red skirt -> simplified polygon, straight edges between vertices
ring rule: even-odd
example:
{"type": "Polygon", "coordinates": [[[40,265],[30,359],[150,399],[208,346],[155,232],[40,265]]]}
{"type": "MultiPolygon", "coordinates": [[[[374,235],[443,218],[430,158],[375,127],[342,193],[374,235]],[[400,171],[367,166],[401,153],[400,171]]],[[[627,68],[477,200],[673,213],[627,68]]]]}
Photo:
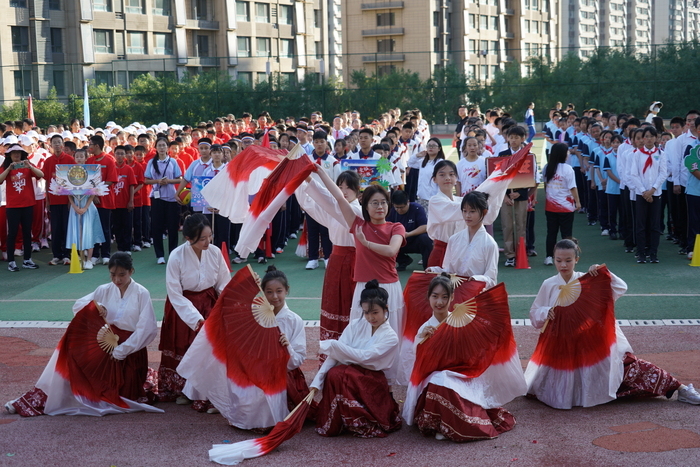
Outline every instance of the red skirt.
{"type": "Polygon", "coordinates": [[[374,371],[354,364],[350,365],[337,365],[328,372],[325,381],[322,400],[319,404],[316,422],[317,432],[323,436],[337,436],[346,430],[361,438],[384,437],[389,433],[400,429],[402,424],[399,414],[399,409],[390,392],[386,377],[382,371],[374,371]]]}
{"type": "MultiPolygon", "coordinates": [[[[320,340],[332,339],[337,340],[349,322],[355,285],[353,280],[355,263],[355,247],[334,246],[328,263],[330,267],[325,274],[322,296],[320,323],[320,340]]],[[[325,360],[325,355],[323,355],[321,363],[325,360]]]]}
{"type": "Polygon", "coordinates": [[[457,442],[496,438],[499,434],[511,430],[516,422],[512,414],[503,408],[486,409],[462,398],[453,390],[429,383],[418,400],[416,407],[414,419],[423,436],[433,436],[438,432],[451,440],[457,442]]]}
{"type": "MultiPolygon", "coordinates": [[[[287,372],[287,393],[288,407],[290,412],[309,394],[310,390],[306,381],[304,374],[300,368],[296,368],[287,372]]],[[[318,403],[313,400],[306,418],[315,422],[318,403]]]]}
{"type": "Polygon", "coordinates": [[[433,240],[433,249],[429,257],[428,261],[428,265],[424,266],[425,268],[430,267],[441,267],[443,262],[445,253],[446,251],[447,243],[439,240],[433,240]]]}
{"type": "Polygon", "coordinates": [[[650,397],[665,396],[669,399],[673,394],[682,384],[666,371],[649,362],[639,359],[631,353],[627,352],[624,361],[624,373],[623,380],[618,390],[617,397],[650,397]]]}
{"type": "MultiPolygon", "coordinates": [[[[168,299],[166,299],[164,317],[161,329],[161,337],[159,348],[162,352],[160,366],[158,372],[158,400],[163,401],[174,401],[182,392],[186,380],[175,371],[178,365],[194,340],[198,332],[192,330],[179,316],[168,299]]],[[[213,287],[199,292],[183,291],[184,297],[191,301],[194,306],[202,315],[205,320],[216,303],[218,295],[213,287]]]]}

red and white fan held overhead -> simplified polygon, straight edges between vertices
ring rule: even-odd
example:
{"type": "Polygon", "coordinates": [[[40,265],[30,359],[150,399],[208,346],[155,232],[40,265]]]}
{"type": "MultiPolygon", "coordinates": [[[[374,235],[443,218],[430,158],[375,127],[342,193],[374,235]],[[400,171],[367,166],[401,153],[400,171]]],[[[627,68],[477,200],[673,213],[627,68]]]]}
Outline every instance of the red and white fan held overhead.
{"type": "Polygon", "coordinates": [[[248,198],[258,192],[264,180],[280,163],[286,152],[282,150],[275,150],[255,145],[251,145],[240,153],[226,166],[225,170],[212,179],[202,190],[202,195],[211,205],[219,207],[220,214],[228,218],[234,223],[243,223],[247,217],[250,205],[248,198]]]}
{"type": "Polygon", "coordinates": [[[504,168],[500,167],[492,172],[489,176],[475,191],[483,192],[489,194],[488,206],[489,210],[483,220],[483,225],[491,225],[499,215],[501,206],[511,180],[516,176],[526,161],[526,157],[530,152],[533,143],[529,143],[524,147],[514,154],[507,160],[503,162],[504,168]]]}
{"type": "Polygon", "coordinates": [[[589,407],[614,400],[623,376],[623,362],[618,348],[611,274],[606,267],[601,267],[596,277],[586,274],[559,287],[559,295],[554,309],[555,319],[546,322],[525,373],[528,384],[528,392],[537,396],[539,400],[555,408],[567,409],[576,406],[589,407]]]}
{"type": "Polygon", "coordinates": [[[526,386],[511,326],[507,292],[503,282],[463,303],[454,306],[454,310],[443,323],[439,325],[433,336],[422,341],[416,346],[416,358],[407,392],[403,415],[408,424],[412,423],[416,403],[422,392],[434,376],[440,377],[439,384],[452,389],[465,399],[486,409],[499,407],[526,392],[526,386]]]}
{"type": "Polygon", "coordinates": [[[245,221],[241,230],[239,240],[235,248],[236,252],[243,258],[254,251],[257,247],[269,224],[277,213],[304,180],[310,175],[314,168],[314,164],[305,152],[301,145],[297,144],[265,180],[259,190],[249,210],[249,214],[245,221]]]}
{"type": "Polygon", "coordinates": [[[279,343],[280,334],[273,308],[267,301],[256,282],[252,269],[248,266],[237,272],[222,292],[197,337],[177,368],[178,373],[187,379],[183,392],[192,399],[209,400],[232,425],[242,429],[263,428],[273,426],[288,414],[286,386],[289,351],[279,343]]]}
{"type": "MultiPolygon", "coordinates": [[[[408,384],[415,359],[415,351],[414,340],[419,329],[433,314],[427,297],[427,293],[430,282],[438,273],[415,271],[409,278],[404,289],[405,315],[405,324],[401,344],[399,373],[397,377],[397,383],[404,385],[408,384]]],[[[450,312],[457,303],[464,303],[475,296],[484,289],[486,283],[479,281],[470,281],[468,278],[452,274],[451,279],[454,286],[454,299],[450,306],[450,312]]]]}

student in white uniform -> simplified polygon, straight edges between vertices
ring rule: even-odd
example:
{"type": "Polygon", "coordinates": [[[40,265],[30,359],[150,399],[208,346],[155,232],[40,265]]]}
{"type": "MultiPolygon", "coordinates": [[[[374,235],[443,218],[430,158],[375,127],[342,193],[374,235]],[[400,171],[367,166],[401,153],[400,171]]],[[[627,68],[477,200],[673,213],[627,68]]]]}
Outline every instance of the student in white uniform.
{"type": "Polygon", "coordinates": [[[441,266],[443,261],[449,238],[466,227],[461,211],[462,197],[454,195],[454,187],[458,180],[457,169],[454,163],[448,160],[442,160],[436,164],[433,173],[433,178],[440,191],[429,200],[427,232],[434,244],[428,263],[423,267],[441,266]]]}
{"type": "Polygon", "coordinates": [[[417,200],[427,212],[429,201],[437,192],[438,188],[433,179],[433,173],[435,165],[441,160],[445,160],[445,157],[440,140],[434,137],[429,139],[426,146],[426,150],[415,154],[409,161],[408,164],[413,170],[418,170],[417,200]]]}

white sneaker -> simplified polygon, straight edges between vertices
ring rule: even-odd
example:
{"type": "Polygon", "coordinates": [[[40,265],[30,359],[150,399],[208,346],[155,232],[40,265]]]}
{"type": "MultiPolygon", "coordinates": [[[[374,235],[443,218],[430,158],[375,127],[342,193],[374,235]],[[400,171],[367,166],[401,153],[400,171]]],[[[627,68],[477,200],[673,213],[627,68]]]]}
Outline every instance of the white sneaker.
{"type": "Polygon", "coordinates": [[[609,231],[608,229],[604,229],[603,231],[602,229],[601,236],[609,236],[609,231]]]}
{"type": "Polygon", "coordinates": [[[104,265],[108,265],[109,263],[109,258],[102,258],[102,264],[104,265]]]}
{"type": "Polygon", "coordinates": [[[2,261],[7,261],[7,254],[6,252],[2,252],[2,261]]]}
{"type": "Polygon", "coordinates": [[[22,267],[25,269],[38,269],[38,266],[31,260],[33,259],[23,260],[22,267]]]}
{"type": "Polygon", "coordinates": [[[678,389],[678,401],[694,405],[700,405],[700,394],[696,391],[692,384],[688,384],[685,388],[678,389]]]}
{"type": "Polygon", "coordinates": [[[548,256],[544,261],[544,265],[550,266],[554,264],[553,262],[553,258],[550,256],[548,256]]]}
{"type": "Polygon", "coordinates": [[[61,261],[59,258],[55,257],[50,261],[49,260],[48,265],[53,266],[54,266],[58,265],[61,261]]]}
{"type": "Polygon", "coordinates": [[[93,269],[94,266],[92,262],[90,261],[85,261],[83,264],[83,270],[89,270],[93,269]]]}
{"type": "Polygon", "coordinates": [[[296,233],[291,233],[289,237],[291,239],[297,239],[297,237],[296,233]]]}
{"type": "Polygon", "coordinates": [[[327,268],[328,260],[326,258],[322,258],[321,261],[323,262],[324,268],[327,268]]]}
{"type": "Polygon", "coordinates": [[[435,435],[435,439],[438,440],[444,440],[447,438],[444,435],[440,433],[436,433],[435,435]]]}
{"type": "Polygon", "coordinates": [[[319,266],[319,261],[317,260],[309,260],[306,266],[306,269],[309,270],[313,270],[318,268],[319,266]]]}
{"type": "Polygon", "coordinates": [[[100,259],[96,257],[93,257],[89,260],[94,264],[92,265],[97,265],[99,263],[100,259]]]}
{"type": "Polygon", "coordinates": [[[140,246],[136,245],[133,245],[131,248],[131,250],[135,252],[139,252],[142,251],[140,246]]]}
{"type": "Polygon", "coordinates": [[[40,251],[40,247],[39,243],[35,242],[33,242],[32,245],[32,252],[38,252],[40,251]]]}
{"type": "Polygon", "coordinates": [[[277,248],[275,251],[276,254],[281,254],[285,251],[281,248],[277,248]]]}
{"type": "Polygon", "coordinates": [[[70,265],[71,263],[70,259],[68,258],[64,258],[63,261],[63,265],[70,265]]]}
{"type": "Polygon", "coordinates": [[[688,260],[692,260],[693,256],[693,251],[692,251],[687,254],[687,258],[688,260]]]}
{"type": "Polygon", "coordinates": [[[166,262],[164,258],[165,257],[159,257],[157,260],[157,264],[166,264],[166,262]]]}
{"type": "Polygon", "coordinates": [[[41,250],[42,249],[49,249],[49,247],[48,240],[44,238],[43,237],[40,241],[41,250]]]}
{"type": "Polygon", "coordinates": [[[234,263],[236,264],[240,264],[247,261],[247,259],[244,259],[239,256],[236,256],[233,260],[234,263]]]}
{"type": "Polygon", "coordinates": [[[218,414],[221,412],[215,407],[211,407],[205,412],[208,414],[218,414]]]}
{"type": "Polygon", "coordinates": [[[22,249],[15,249],[14,254],[16,256],[23,256],[23,252],[24,253],[22,249]]]}
{"type": "Polygon", "coordinates": [[[418,265],[423,265],[423,260],[419,260],[418,265]]]}
{"type": "Polygon", "coordinates": [[[6,403],[5,406],[6,411],[10,414],[16,414],[16,410],[12,404],[13,401],[10,401],[6,403]]]}
{"type": "Polygon", "coordinates": [[[193,402],[187,397],[183,395],[181,395],[175,401],[177,405],[187,405],[193,402]]]}
{"type": "Polygon", "coordinates": [[[148,242],[143,242],[143,248],[150,248],[151,246],[152,245],[148,242]]]}

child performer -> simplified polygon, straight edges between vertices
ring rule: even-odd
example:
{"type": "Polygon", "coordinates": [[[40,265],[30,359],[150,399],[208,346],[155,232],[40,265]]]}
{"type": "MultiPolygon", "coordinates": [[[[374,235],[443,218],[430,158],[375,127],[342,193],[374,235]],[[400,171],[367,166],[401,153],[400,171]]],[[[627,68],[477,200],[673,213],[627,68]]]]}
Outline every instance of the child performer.
{"type": "MultiPolygon", "coordinates": [[[[422,433],[427,436],[434,435],[437,440],[449,439],[458,442],[482,439],[490,439],[512,429],[515,424],[515,419],[502,405],[523,394],[526,388],[519,361],[516,359],[503,366],[492,366],[476,378],[470,378],[450,370],[435,371],[417,387],[410,386],[403,409],[403,417],[409,426],[415,422],[422,433]]],[[[433,316],[421,326],[414,341],[416,346],[425,339],[431,337],[439,325],[449,317],[449,305],[453,298],[453,286],[449,274],[443,273],[432,279],[428,289],[428,300],[433,311],[433,316]]],[[[491,237],[484,232],[484,236],[491,237]]]]}
{"type": "Polygon", "coordinates": [[[316,431],[323,436],[337,436],[346,430],[361,438],[386,437],[387,433],[400,429],[401,423],[397,404],[393,398],[384,372],[393,367],[399,340],[389,323],[389,294],[381,287],[376,279],[365,283],[359,300],[364,317],[353,319],[338,340],[324,340],[320,342],[320,351],[329,356],[310,385],[323,394],[318,410],[316,431]]]}
{"type": "Polygon", "coordinates": [[[428,261],[426,268],[442,265],[449,238],[456,233],[463,230],[465,226],[460,208],[462,197],[454,195],[454,187],[458,180],[457,168],[453,162],[448,160],[443,160],[436,164],[433,171],[433,179],[440,191],[431,198],[428,207],[428,216],[427,233],[433,241],[434,246],[428,261]]]}
{"type": "Polygon", "coordinates": [[[166,273],[166,283],[167,297],[159,347],[162,353],[159,370],[158,387],[159,401],[175,401],[182,405],[190,403],[189,399],[181,394],[185,381],[176,371],[178,364],[190,346],[215,303],[219,295],[230,279],[230,273],[220,249],[210,244],[212,235],[210,223],[202,214],[198,213],[187,218],[183,225],[183,235],[186,241],[172,252],[168,261],[166,273]]]}
{"type": "Polygon", "coordinates": [[[474,137],[468,137],[463,144],[464,146],[463,156],[457,164],[457,172],[459,178],[457,182],[457,192],[461,197],[476,189],[479,185],[485,181],[487,177],[486,168],[486,157],[479,157],[479,141],[474,137]]]}
{"type": "MultiPolygon", "coordinates": [[[[629,343],[613,316],[605,325],[609,328],[589,337],[588,352],[572,346],[569,341],[580,336],[558,335],[549,335],[550,342],[558,348],[557,355],[538,355],[544,340],[541,336],[532,359],[529,363],[525,373],[529,393],[553,408],[568,409],[574,406],[590,407],[608,402],[624,396],[637,396],[652,397],[664,395],[669,398],[678,390],[678,401],[693,404],[700,404],[700,395],[691,385],[685,386],[664,370],[635,356],[629,343]],[[578,362],[591,362],[585,366],[581,364],[575,368],[567,368],[562,364],[555,367],[544,364],[543,359],[558,361],[568,357],[578,362]],[[606,356],[595,352],[595,345],[605,338],[605,332],[611,335],[611,345],[603,350],[610,353],[606,356]],[[556,339],[568,342],[557,345],[556,339]]],[[[566,315],[558,315],[558,308],[569,302],[559,305],[561,288],[583,277],[584,273],[574,271],[581,252],[575,240],[565,239],[555,244],[554,259],[559,274],[544,281],[530,310],[530,318],[535,329],[542,329],[548,320],[567,319],[567,324],[577,316],[576,310],[570,308],[566,315]]],[[[623,280],[605,270],[610,277],[611,296],[603,298],[614,302],[627,291],[627,285],[623,280]]],[[[591,277],[597,277],[602,266],[595,264],[587,270],[591,277]]],[[[570,326],[584,334],[590,327],[589,323],[583,322],[578,326],[570,326]]],[[[589,315],[594,312],[591,306],[587,306],[586,312],[580,314],[582,320],[592,321],[589,315]]],[[[582,297],[596,292],[579,288],[582,297]]]]}
{"type": "Polygon", "coordinates": [[[115,360],[122,384],[118,387],[118,400],[105,400],[105,383],[89,379],[80,363],[95,365],[92,360],[95,356],[87,353],[71,358],[63,354],[76,344],[69,344],[68,339],[82,339],[70,325],[37,383],[35,388],[5,406],[9,413],[17,413],[26,417],[41,415],[84,415],[97,416],[138,411],[163,412],[145,403],[149,401],[144,387],[148,372],[147,346],[157,335],[157,324],[148,290],[131,279],[134,270],[131,257],[127,253],[119,252],[111,256],[108,264],[111,282],[100,286],[92,293],[78,300],[73,307],[73,313],[89,313],[89,306],[96,306],[100,316],[110,325],[113,332],[119,336],[118,345],[111,351],[111,358],[115,360]],[[87,386],[95,386],[100,397],[95,400],[76,392],[87,386]]]}

